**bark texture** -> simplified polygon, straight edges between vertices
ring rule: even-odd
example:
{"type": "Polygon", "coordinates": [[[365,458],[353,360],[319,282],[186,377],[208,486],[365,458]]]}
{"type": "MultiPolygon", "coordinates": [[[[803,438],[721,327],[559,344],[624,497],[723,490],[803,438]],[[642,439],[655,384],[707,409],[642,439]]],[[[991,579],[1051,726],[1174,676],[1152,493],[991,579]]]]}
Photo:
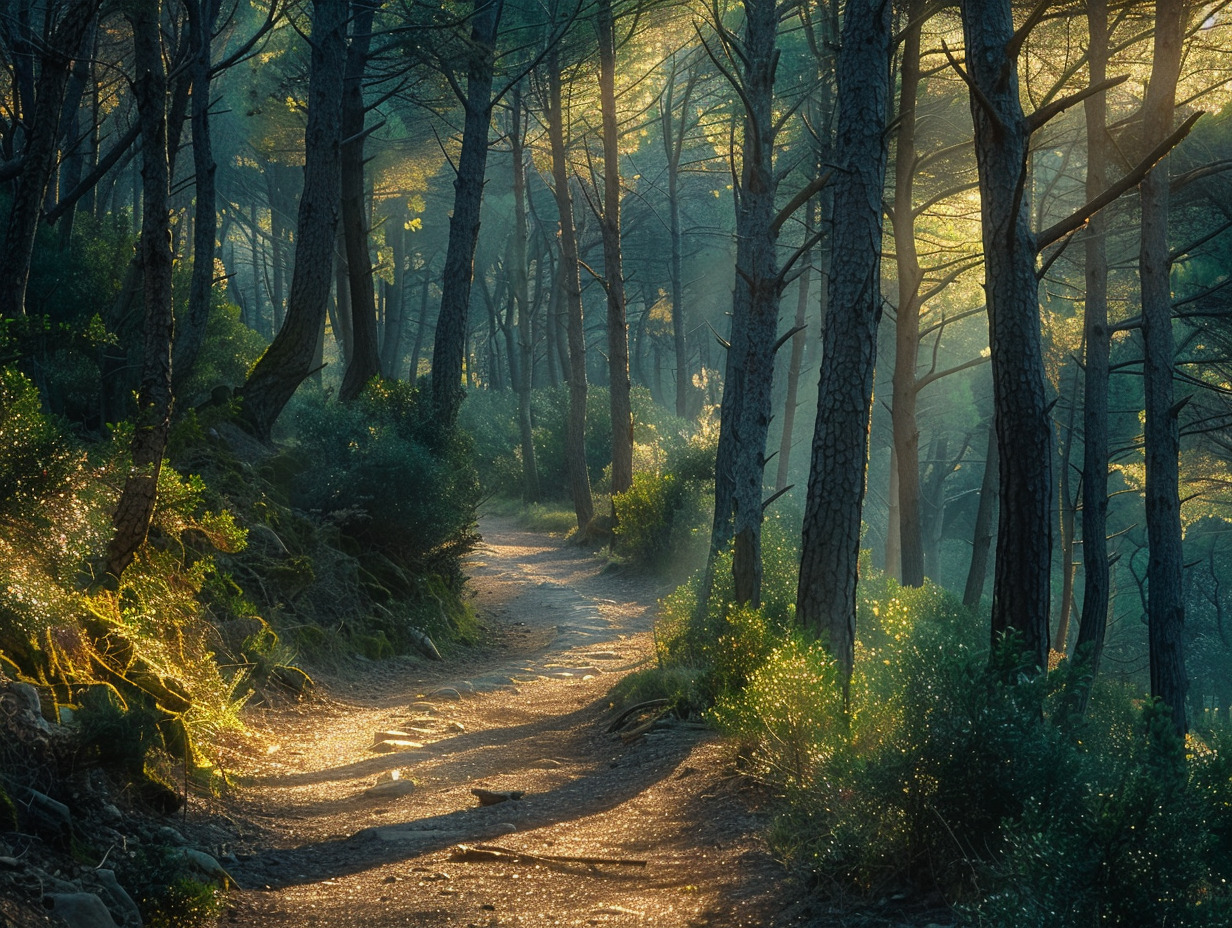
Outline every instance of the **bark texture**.
{"type": "Polygon", "coordinates": [[[882,197],[888,153],[885,132],[890,86],[892,21],[890,0],[851,0],[847,3],[837,67],[839,112],[835,148],[833,250],[843,258],[832,269],[829,287],[829,312],[823,328],[823,357],[803,532],[800,576],[797,597],[797,620],[824,640],[841,667],[846,687],[854,664],[855,596],[877,333],[882,307],[880,280],[882,233],[882,197]]]}
{"type": "Polygon", "coordinates": [[[568,375],[570,402],[566,433],[566,459],[578,528],[584,532],[593,517],[594,510],[585,452],[587,382],[585,336],[579,272],[579,259],[567,162],[559,53],[555,44],[546,59],[548,90],[547,119],[551,151],[553,187],[558,212],[560,263],[557,269],[556,297],[563,303],[567,321],[568,375]]]}
{"type": "Polygon", "coordinates": [[[434,342],[431,375],[432,393],[438,425],[450,429],[455,422],[464,395],[462,374],[466,347],[470,298],[489,143],[496,39],[503,7],[503,0],[475,0],[467,64],[467,82],[462,143],[458,159],[454,203],[442,280],[442,292],[434,342]]]}
{"type": "Polygon", "coordinates": [[[736,189],[736,277],[733,291],[731,337],[726,361],[716,462],[715,503],[708,576],[712,577],[715,556],[734,542],[733,563],[736,602],[759,604],[762,575],[761,548],[762,510],[766,438],[771,415],[775,344],[782,284],[776,253],[775,199],[778,179],[774,167],[775,124],[774,113],[774,84],[780,52],[776,45],[778,18],[774,0],[745,0],[745,22],[738,59],[743,63],[738,89],[744,105],[741,171],[736,189]]]}
{"type": "Polygon", "coordinates": [[[341,218],[347,268],[351,311],[352,349],[339,391],[339,398],[345,403],[357,398],[367,383],[381,372],[372,265],[369,249],[368,213],[365,192],[363,79],[367,69],[375,9],[373,0],[353,0],[352,34],[347,54],[341,115],[343,144],[341,151],[341,218]]]}
{"type": "Polygon", "coordinates": [[[144,325],[144,351],[131,450],[131,467],[113,517],[114,532],[106,551],[106,574],[119,579],[145,540],[154,510],[159,476],[168,433],[173,400],[171,358],[173,339],[172,283],[172,254],[169,222],[170,177],[167,131],[167,81],[159,25],[159,3],[136,4],[129,14],[134,39],[135,93],[142,130],[142,182],[143,210],[139,254],[143,281],[144,325]]]}
{"type": "MultiPolygon", "coordinates": [[[[1149,550],[1147,590],[1151,693],[1169,707],[1176,730],[1183,735],[1187,728],[1182,538],[1179,495],[1179,443],[1178,410],[1174,403],[1174,350],[1168,241],[1169,179],[1167,168],[1159,165],[1141,184],[1141,238],[1139,262],[1142,296],[1142,339],[1144,348],[1145,446],[1146,483],[1145,498],[1149,550]]],[[[1156,4],[1153,65],[1144,103],[1145,134],[1148,145],[1161,141],[1172,131],[1182,48],[1186,4],[1181,0],[1160,0],[1156,4]]]]}
{"type": "MultiPolygon", "coordinates": [[[[1084,314],[1084,373],[1082,499],[1083,600],[1075,657],[1086,662],[1087,680],[1093,680],[1099,670],[1105,640],[1110,593],[1110,567],[1107,538],[1109,427],[1110,333],[1108,326],[1108,296],[1107,219],[1102,211],[1090,218],[1084,233],[1085,291],[1084,314]]],[[[1104,191],[1108,182],[1107,103],[1104,94],[1096,94],[1084,101],[1086,121],[1086,196],[1089,201],[1104,191]]],[[[1109,36],[1107,0],[1089,0],[1087,7],[1089,34],[1088,67],[1092,84],[1106,78],[1109,36]]],[[[1084,710],[1089,692],[1089,682],[1082,687],[1079,708],[1084,710]]]]}
{"type": "Polygon", "coordinates": [[[896,312],[895,359],[892,382],[892,434],[896,467],[899,564],[887,564],[887,570],[898,575],[904,586],[920,587],[924,579],[924,550],[921,530],[917,363],[920,334],[920,295],[923,278],[916,245],[913,196],[917,154],[915,141],[917,100],[921,79],[920,58],[923,0],[911,0],[905,13],[908,24],[903,39],[895,162],[895,185],[892,218],[897,268],[898,295],[896,312]]]}
{"type": "Polygon", "coordinates": [[[612,445],[612,473],[611,490],[614,495],[628,490],[632,484],[633,425],[630,398],[629,347],[625,289],[621,248],[621,176],[619,168],[619,133],[616,115],[615,85],[616,51],[613,16],[611,0],[598,0],[596,18],[600,71],[600,103],[602,123],[604,196],[600,220],[604,255],[604,273],[607,302],[608,365],[612,445]]]}
{"type": "Polygon", "coordinates": [[[340,198],[341,103],[346,59],[346,22],[349,8],[346,0],[314,0],[311,63],[305,149],[304,184],[299,206],[295,260],[285,321],[270,347],[255,366],[242,390],[244,415],[260,438],[267,439],[276,419],[302,381],[311,373],[329,298],[340,198]]]}
{"type": "Polygon", "coordinates": [[[1015,31],[1010,0],[966,0],[961,4],[979,180],[996,431],[998,436],[1000,497],[992,618],[994,646],[1006,635],[1018,635],[1023,669],[1046,669],[1048,657],[1052,498],[1051,436],[1040,333],[1035,239],[1031,231],[1027,167],[1030,131],[1020,103],[1016,61],[1007,58],[1007,47],[1015,31]]]}

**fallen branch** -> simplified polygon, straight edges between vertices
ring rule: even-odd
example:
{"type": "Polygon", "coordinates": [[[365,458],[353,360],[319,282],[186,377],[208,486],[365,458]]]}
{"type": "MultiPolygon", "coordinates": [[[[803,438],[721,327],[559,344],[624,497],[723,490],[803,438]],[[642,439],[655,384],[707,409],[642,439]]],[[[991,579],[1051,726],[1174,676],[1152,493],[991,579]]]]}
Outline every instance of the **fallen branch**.
{"type": "Polygon", "coordinates": [[[612,733],[618,730],[628,719],[641,712],[651,709],[669,706],[670,700],[662,697],[637,704],[623,711],[607,728],[607,732],[612,733]]]}
{"type": "Polygon", "coordinates": [[[487,845],[463,845],[456,846],[449,859],[455,862],[486,863],[530,863],[600,865],[627,866],[645,868],[648,864],[647,860],[561,855],[539,855],[521,852],[499,846],[487,845]]]}

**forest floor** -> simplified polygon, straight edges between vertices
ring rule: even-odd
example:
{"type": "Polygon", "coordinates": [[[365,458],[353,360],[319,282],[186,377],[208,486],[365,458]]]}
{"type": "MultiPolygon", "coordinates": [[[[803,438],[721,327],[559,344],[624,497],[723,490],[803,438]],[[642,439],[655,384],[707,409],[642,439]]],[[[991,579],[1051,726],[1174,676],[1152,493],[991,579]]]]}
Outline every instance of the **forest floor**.
{"type": "Polygon", "coordinates": [[[733,769],[732,749],[698,724],[665,723],[628,744],[606,730],[616,713],[607,695],[621,676],[653,659],[654,604],[666,590],[630,572],[608,569],[588,552],[487,517],[480,526],[484,540],[467,567],[489,644],[440,665],[398,660],[372,663],[362,677],[328,679],[308,702],[249,710],[249,735],[236,741],[224,762],[239,787],[220,797],[194,797],[186,825],[200,838],[210,836],[238,884],[220,923],[247,926],[583,926],[853,926],[929,924],[892,911],[855,912],[812,901],[764,846],[769,796],[733,769]],[[471,790],[521,792],[520,798],[482,806],[471,790]],[[459,854],[459,845],[502,848],[504,855],[459,854]]]}

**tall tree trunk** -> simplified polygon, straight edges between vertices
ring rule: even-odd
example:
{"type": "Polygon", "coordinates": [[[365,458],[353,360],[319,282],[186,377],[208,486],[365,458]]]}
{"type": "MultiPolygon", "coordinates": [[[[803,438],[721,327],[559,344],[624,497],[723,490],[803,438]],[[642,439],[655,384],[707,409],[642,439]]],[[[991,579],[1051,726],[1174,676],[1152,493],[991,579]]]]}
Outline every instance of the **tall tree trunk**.
{"type": "Polygon", "coordinates": [[[118,579],[131,562],[146,537],[154,511],[158,481],[169,428],[173,397],[171,357],[173,338],[172,283],[172,257],[169,222],[170,176],[167,133],[167,80],[160,33],[160,9],[158,3],[144,3],[133,6],[128,14],[133,34],[136,76],[134,87],[142,129],[143,218],[139,251],[142,271],[145,318],[142,374],[131,446],[132,463],[113,517],[114,532],[106,552],[106,574],[118,579]]]}
{"type": "Polygon", "coordinates": [[[341,212],[343,239],[346,252],[351,310],[352,350],[339,391],[339,399],[344,402],[354,401],[367,383],[381,372],[372,266],[370,254],[365,189],[363,80],[367,68],[375,9],[375,0],[353,0],[352,35],[347,55],[341,119],[344,144],[341,151],[341,212]]]}
{"type": "MultiPolygon", "coordinates": [[[[793,328],[797,329],[791,340],[791,349],[787,372],[786,391],[783,410],[783,424],[779,449],[775,485],[776,492],[785,490],[788,485],[796,409],[798,405],[799,386],[805,349],[808,336],[807,325],[808,305],[811,275],[812,248],[801,259],[803,265],[798,284],[796,311],[793,328]]],[[[805,208],[804,236],[806,241],[812,238],[815,224],[814,206],[811,202],[805,208]]]]}
{"type": "Polygon", "coordinates": [[[381,348],[381,369],[386,377],[396,377],[402,355],[406,317],[406,273],[408,257],[406,247],[406,206],[404,201],[396,200],[386,219],[386,240],[391,250],[393,267],[392,280],[385,297],[386,320],[381,348]]]}
{"type": "MultiPolygon", "coordinates": [[[[1110,594],[1110,566],[1107,537],[1109,430],[1110,334],[1108,324],[1108,269],[1107,246],[1108,220],[1102,211],[1089,219],[1084,235],[1085,285],[1084,312],[1084,371],[1082,505],[1083,600],[1075,657],[1085,663],[1087,683],[1081,686],[1078,708],[1084,712],[1090,690],[1089,683],[1099,671],[1106,633],[1110,594]]],[[[1087,168],[1085,185],[1087,200],[1095,199],[1107,186],[1109,146],[1107,130],[1107,101],[1102,93],[1085,99],[1087,168]]],[[[1092,84],[1106,79],[1107,72],[1109,33],[1107,0],[1088,0],[1087,13],[1089,31],[1088,68],[1092,84]]]]}
{"type": "Polygon", "coordinates": [[[920,332],[920,293],[923,277],[919,262],[915,236],[914,177],[918,158],[915,140],[917,99],[921,80],[920,53],[924,0],[910,0],[905,16],[908,23],[903,40],[895,163],[895,188],[892,218],[897,268],[896,347],[892,386],[892,431],[897,470],[900,564],[886,569],[898,571],[904,586],[919,587],[924,581],[924,551],[921,533],[917,361],[920,332]]]}
{"type": "Polygon", "coordinates": [[[511,248],[512,295],[516,306],[516,327],[520,359],[518,380],[515,385],[518,399],[518,419],[523,481],[523,497],[525,502],[538,502],[541,495],[533,438],[533,426],[531,412],[531,396],[534,366],[532,321],[530,311],[527,274],[527,239],[526,172],[524,137],[526,113],[523,105],[520,86],[512,91],[510,142],[512,157],[514,209],[514,226],[511,248]]]}
{"type": "Polygon", "coordinates": [[[340,200],[341,103],[346,59],[345,30],[348,10],[346,0],[314,0],[307,127],[305,141],[304,184],[299,207],[296,255],[284,325],[253,370],[242,390],[244,415],[260,437],[267,440],[275,421],[297,388],[312,370],[318,335],[327,310],[340,200]]]}
{"type": "Polygon", "coordinates": [[[344,368],[349,367],[354,348],[351,317],[352,313],[349,272],[346,256],[345,234],[339,222],[336,238],[333,260],[334,285],[333,286],[334,296],[330,321],[335,340],[344,368]]]}
{"type": "Polygon", "coordinates": [[[620,219],[621,177],[619,166],[619,136],[616,114],[615,89],[616,51],[612,0],[597,0],[596,27],[599,50],[600,76],[600,104],[602,124],[604,193],[600,222],[603,246],[607,318],[609,387],[612,440],[612,466],[611,493],[616,494],[628,490],[632,484],[633,428],[630,394],[628,329],[621,249],[621,228],[620,219]]]}
{"type": "Polygon", "coordinates": [[[432,395],[438,423],[445,428],[452,428],[463,398],[462,373],[466,349],[470,297],[489,142],[496,39],[504,0],[474,0],[468,62],[463,134],[455,181],[455,196],[442,281],[442,294],[435,336],[432,365],[432,395]]]}
{"type": "Polygon", "coordinates": [[[33,104],[21,112],[28,115],[21,176],[16,182],[0,256],[0,318],[11,318],[25,314],[25,297],[36,235],[44,202],[55,168],[62,107],[74,59],[81,55],[100,0],[75,0],[67,8],[41,51],[41,71],[33,104]]]}
{"type": "Polygon", "coordinates": [[[409,379],[412,384],[416,383],[419,375],[418,371],[424,339],[427,331],[429,312],[429,292],[431,276],[429,267],[425,264],[422,274],[420,297],[420,305],[415,340],[413,345],[409,368],[409,379]]]}
{"type": "Polygon", "coordinates": [[[1010,0],[964,0],[961,4],[968,73],[973,85],[971,99],[980,190],[991,359],[1000,466],[1000,502],[992,617],[994,647],[1008,634],[1018,635],[1024,671],[1048,667],[1052,511],[1051,430],[1046,399],[1035,262],[1036,244],[1028,222],[1031,212],[1026,181],[1030,131],[1020,103],[1016,61],[1007,58],[1014,27],[1010,0]]]}
{"type": "Polygon", "coordinates": [[[1059,536],[1062,578],[1062,588],[1058,613],[1057,631],[1053,641],[1053,650],[1063,654],[1067,654],[1071,613],[1073,605],[1073,592],[1075,569],[1075,518],[1078,502],[1071,489],[1070,473],[1076,425],[1077,389],[1077,372],[1075,368],[1067,423],[1059,429],[1060,433],[1058,443],[1059,457],[1058,461],[1059,479],[1058,497],[1059,515],[1059,536]]]}
{"type": "Polygon", "coordinates": [[[569,184],[569,174],[565,141],[560,64],[557,48],[554,44],[547,57],[548,105],[546,114],[551,148],[553,184],[559,219],[559,235],[560,261],[557,294],[567,313],[568,373],[570,402],[566,433],[566,456],[573,502],[579,531],[584,531],[593,517],[594,510],[585,452],[587,377],[585,354],[585,336],[579,272],[579,260],[569,184]]]}
{"type": "Polygon", "coordinates": [[[697,80],[697,70],[690,67],[679,105],[680,118],[678,125],[675,118],[676,69],[673,61],[673,67],[660,102],[660,117],[663,142],[665,147],[667,176],[670,248],[669,253],[669,271],[672,306],[672,326],[676,368],[675,381],[675,411],[679,418],[689,417],[689,400],[691,389],[687,336],[687,319],[684,307],[683,284],[683,253],[679,186],[680,164],[684,145],[688,132],[691,95],[697,80]]]}
{"type": "MultiPolygon", "coordinates": [[[[1146,515],[1149,550],[1147,581],[1151,693],[1169,707],[1177,733],[1184,734],[1187,728],[1182,539],[1179,496],[1179,450],[1178,407],[1174,405],[1174,351],[1168,241],[1169,201],[1169,175],[1165,166],[1155,168],[1141,184],[1141,240],[1139,261],[1142,293],[1142,337],[1144,352],[1146,515]]],[[[1183,0],[1158,0],[1156,7],[1153,64],[1143,109],[1145,137],[1149,144],[1163,140],[1173,128],[1176,89],[1180,69],[1186,4],[1183,0]]]]}
{"type": "Polygon", "coordinates": [[[890,86],[892,15],[890,0],[848,0],[838,60],[838,119],[835,152],[838,169],[834,183],[833,250],[844,260],[835,264],[830,277],[829,312],[824,325],[824,346],[804,524],[796,619],[824,640],[839,664],[846,694],[854,664],[855,595],[878,323],[881,315],[880,265],[882,238],[882,201],[888,152],[885,132],[890,86]]]}
{"type": "Polygon", "coordinates": [[[195,364],[204,340],[213,298],[214,267],[217,227],[216,167],[213,156],[209,117],[212,57],[211,45],[219,4],[218,0],[189,0],[186,4],[193,55],[191,63],[191,127],[195,190],[193,248],[193,266],[189,290],[188,307],[183,326],[177,334],[174,352],[174,369],[177,383],[183,383],[195,364]]]}
{"type": "Polygon", "coordinates": [[[716,459],[715,506],[707,579],[711,580],[716,556],[734,541],[733,560],[734,593],[737,603],[759,605],[762,579],[761,538],[766,437],[771,413],[775,345],[782,282],[775,248],[777,237],[775,198],[778,178],[774,168],[775,123],[774,112],[774,84],[779,56],[777,45],[777,9],[772,0],[744,0],[745,18],[738,89],[744,106],[741,172],[736,187],[736,277],[733,290],[731,333],[720,413],[720,435],[716,459]]]}
{"type": "Polygon", "coordinates": [[[987,449],[972,542],[972,554],[963,599],[964,605],[972,609],[977,608],[981,601],[986,580],[988,555],[994,535],[997,506],[999,473],[997,436],[994,423],[989,422],[987,449]]]}

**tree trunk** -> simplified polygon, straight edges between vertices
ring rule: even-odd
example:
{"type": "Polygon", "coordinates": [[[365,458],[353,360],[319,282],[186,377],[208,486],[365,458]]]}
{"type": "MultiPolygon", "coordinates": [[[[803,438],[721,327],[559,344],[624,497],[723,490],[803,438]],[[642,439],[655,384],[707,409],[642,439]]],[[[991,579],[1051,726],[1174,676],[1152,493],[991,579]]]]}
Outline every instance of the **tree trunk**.
{"type": "Polygon", "coordinates": [[[62,106],[74,59],[81,54],[100,0],[75,0],[65,11],[41,52],[42,67],[33,104],[20,110],[29,115],[23,155],[23,171],[16,183],[0,257],[0,318],[11,318],[25,314],[25,297],[36,235],[45,198],[55,168],[62,106]]]}
{"type": "Polygon", "coordinates": [[[830,279],[829,314],[825,321],[817,420],[813,441],[797,601],[797,620],[824,640],[839,664],[846,694],[854,664],[855,596],[878,322],[881,314],[880,264],[882,237],[882,200],[887,159],[886,129],[892,47],[892,21],[890,0],[848,0],[838,61],[838,119],[835,153],[838,169],[834,183],[833,251],[844,259],[835,263],[830,279]]]}
{"type": "Polygon", "coordinates": [[[345,73],[341,119],[344,144],[341,150],[341,215],[344,246],[346,251],[351,313],[352,349],[339,391],[339,400],[349,403],[358,397],[367,383],[381,372],[372,266],[370,252],[365,190],[363,78],[367,68],[375,8],[374,0],[353,0],[353,26],[345,73]]]}
{"type": "Polygon", "coordinates": [[[211,45],[219,4],[218,0],[188,0],[185,6],[188,15],[193,54],[191,65],[191,126],[195,190],[193,246],[193,264],[185,322],[175,341],[174,368],[177,383],[182,383],[191,372],[203,344],[213,299],[214,267],[217,227],[216,167],[213,156],[209,117],[211,74],[211,45]]]}
{"type": "MultiPolygon", "coordinates": [[[[1077,707],[1085,712],[1091,682],[1098,673],[1105,640],[1110,593],[1110,567],[1107,537],[1109,430],[1110,333],[1108,326],[1108,296],[1107,219],[1102,211],[1089,219],[1084,235],[1085,283],[1084,312],[1084,373],[1082,503],[1083,602],[1075,656],[1085,664],[1087,682],[1082,685],[1077,707]]],[[[1096,94],[1085,99],[1087,165],[1085,186],[1087,199],[1092,200],[1107,188],[1109,145],[1107,130],[1107,104],[1105,94],[1096,94]]],[[[1109,37],[1107,0],[1088,0],[1087,9],[1089,32],[1088,67],[1091,83],[1106,79],[1109,37]]]]}
{"type": "Polygon", "coordinates": [[[994,424],[990,422],[984,471],[981,485],[972,543],[972,554],[963,599],[964,605],[972,609],[977,608],[981,601],[986,580],[988,556],[994,534],[997,506],[999,469],[997,436],[994,424]]]}
{"type": "Polygon", "coordinates": [[[1058,461],[1059,479],[1058,497],[1059,513],[1059,535],[1062,583],[1056,635],[1053,639],[1053,650],[1065,655],[1068,651],[1070,619],[1073,604],[1075,533],[1075,518],[1078,502],[1071,489],[1070,469],[1075,435],[1077,396],[1077,373],[1075,369],[1067,422],[1061,429],[1058,443],[1059,457],[1058,461]]]}
{"type": "Polygon", "coordinates": [[[897,463],[900,564],[886,569],[897,571],[904,586],[920,587],[924,579],[924,550],[921,532],[917,362],[920,333],[920,291],[923,279],[916,244],[913,188],[917,159],[915,136],[917,99],[921,80],[920,49],[924,0],[910,0],[905,16],[908,22],[903,41],[895,164],[896,168],[894,202],[892,217],[897,269],[896,346],[892,385],[892,428],[895,457],[897,463]]]}
{"type": "Polygon", "coordinates": [[[432,365],[432,395],[438,423],[444,428],[453,428],[463,398],[462,373],[467,341],[469,305],[489,144],[496,39],[504,0],[474,0],[467,70],[467,95],[464,104],[464,128],[455,181],[455,196],[442,281],[442,294],[435,336],[432,365]]]}
{"type": "Polygon", "coordinates": [[[268,439],[275,421],[301,382],[312,370],[318,334],[326,313],[334,255],[340,196],[341,103],[346,59],[345,30],[348,10],[346,0],[314,0],[311,63],[305,150],[304,183],[299,209],[296,253],[285,323],[250,375],[242,391],[244,415],[260,438],[268,439]]]}
{"type": "Polygon", "coordinates": [[[626,316],[626,301],[621,250],[619,142],[615,96],[616,48],[611,0],[598,0],[596,18],[600,71],[600,104],[602,124],[604,194],[600,219],[603,246],[607,317],[609,387],[612,438],[612,466],[611,493],[616,494],[628,490],[632,484],[633,430],[630,396],[628,327],[626,316]]]}
{"type": "Polygon", "coordinates": [[[525,502],[539,502],[541,494],[534,447],[531,409],[534,357],[527,274],[526,168],[524,142],[525,110],[523,106],[520,88],[514,88],[512,95],[510,141],[512,156],[514,208],[514,226],[511,250],[512,295],[517,309],[516,324],[520,360],[518,380],[515,384],[518,400],[518,419],[523,481],[523,497],[525,502]]]}
{"type": "MultiPolygon", "coordinates": [[[[812,248],[801,258],[802,266],[798,284],[796,312],[793,326],[796,330],[791,340],[791,349],[787,372],[786,391],[783,409],[783,423],[779,449],[775,487],[776,492],[785,490],[788,485],[795,417],[798,401],[802,364],[808,336],[807,325],[807,316],[811,274],[812,248]]],[[[812,238],[815,224],[814,208],[812,202],[805,207],[804,237],[806,241],[812,238]]]]}
{"type": "Polygon", "coordinates": [[[136,76],[134,87],[142,130],[143,217],[139,250],[143,282],[143,298],[145,314],[142,374],[131,446],[132,463],[113,517],[114,532],[106,551],[106,573],[118,580],[145,540],[154,511],[158,481],[169,428],[172,405],[171,351],[173,342],[172,259],[169,223],[170,174],[167,143],[167,80],[159,26],[160,10],[156,2],[135,5],[128,14],[133,34],[136,76]]]}
{"type": "Polygon", "coordinates": [[[679,186],[680,163],[688,128],[690,101],[697,78],[695,69],[690,69],[684,88],[680,105],[680,121],[676,129],[674,98],[676,72],[674,66],[660,101],[660,120],[666,156],[670,247],[669,258],[669,271],[672,306],[672,323],[676,370],[675,379],[675,411],[679,418],[689,417],[689,401],[691,386],[688,358],[687,327],[683,291],[683,254],[679,186]]]}
{"type": "MultiPolygon", "coordinates": [[[[1184,657],[1184,619],[1182,537],[1179,496],[1179,449],[1178,408],[1174,405],[1172,311],[1168,241],[1169,201],[1169,173],[1160,165],[1141,184],[1141,240],[1139,261],[1142,293],[1142,335],[1144,358],[1146,513],[1149,553],[1147,576],[1151,693],[1169,707],[1176,730],[1182,736],[1187,729],[1186,699],[1187,681],[1184,657]]],[[[1164,139],[1173,127],[1176,90],[1180,67],[1186,4],[1183,0],[1159,0],[1156,4],[1153,64],[1144,104],[1144,135],[1149,145],[1164,139]]]]}
{"type": "Polygon", "coordinates": [[[973,85],[971,101],[980,189],[993,388],[1000,463],[1000,503],[992,617],[994,648],[1005,635],[1017,635],[1024,671],[1043,670],[1048,661],[1052,512],[1051,429],[1046,398],[1035,265],[1036,245],[1029,224],[1029,193],[1026,183],[1029,128],[1020,103],[1016,61],[1007,59],[1007,47],[1015,31],[1010,0],[962,0],[962,12],[968,73],[973,85]]]}
{"type": "Polygon", "coordinates": [[[570,403],[566,434],[566,457],[578,530],[583,532],[593,517],[594,511],[585,452],[587,377],[585,354],[585,336],[579,272],[579,260],[569,185],[569,174],[565,144],[560,64],[557,48],[554,44],[547,57],[548,105],[546,115],[551,148],[553,184],[559,219],[559,235],[560,261],[557,293],[559,301],[564,301],[567,317],[568,371],[570,403]]]}
{"type": "Polygon", "coordinates": [[[715,557],[734,541],[733,569],[736,603],[759,605],[762,579],[761,535],[766,436],[771,415],[774,356],[782,282],[776,255],[775,198],[778,178],[774,168],[774,83],[779,56],[776,6],[771,0],[745,0],[742,68],[738,88],[744,105],[741,173],[736,188],[736,276],[733,292],[731,333],[720,413],[720,434],[716,460],[715,507],[707,576],[712,577],[715,557]]]}
{"type": "Polygon", "coordinates": [[[406,324],[406,267],[408,258],[406,247],[406,208],[404,200],[396,200],[386,219],[386,240],[391,249],[393,266],[392,273],[393,280],[388,289],[385,300],[385,315],[386,319],[381,347],[381,369],[386,377],[396,377],[399,368],[406,324]]]}

